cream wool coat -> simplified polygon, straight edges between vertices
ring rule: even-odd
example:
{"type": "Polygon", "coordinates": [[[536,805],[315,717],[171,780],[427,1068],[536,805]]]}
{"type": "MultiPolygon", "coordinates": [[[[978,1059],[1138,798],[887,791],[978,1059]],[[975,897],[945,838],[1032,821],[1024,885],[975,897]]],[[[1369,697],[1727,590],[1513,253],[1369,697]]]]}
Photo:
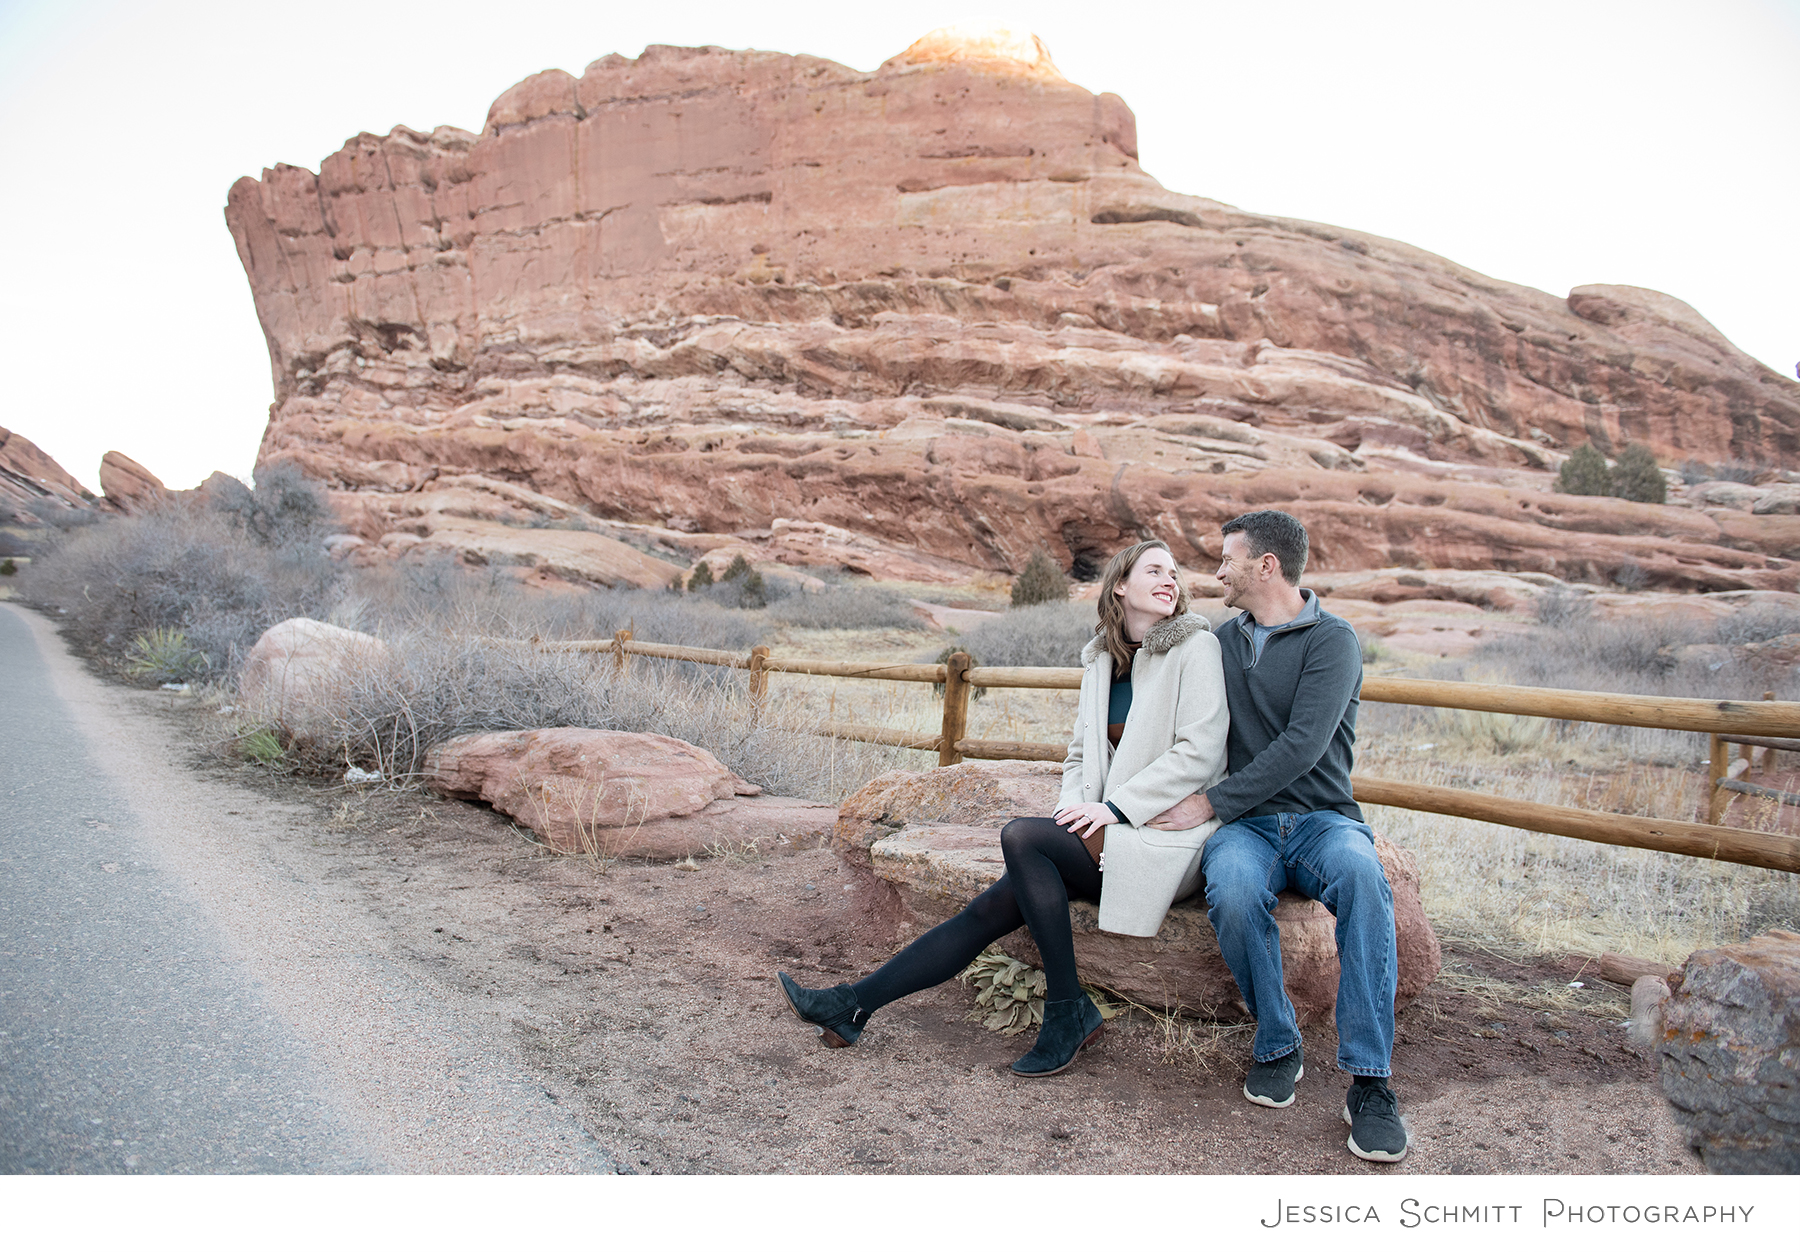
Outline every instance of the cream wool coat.
{"type": "Polygon", "coordinates": [[[1219,645],[1205,618],[1191,613],[1158,622],[1148,633],[1132,664],[1132,706],[1117,750],[1111,746],[1106,731],[1113,660],[1098,635],[1085,646],[1078,715],[1064,767],[1059,809],[1076,803],[1111,801],[1128,820],[1107,826],[1099,919],[1101,930],[1139,937],[1155,936],[1171,903],[1196,890],[1202,845],[1220,823],[1215,819],[1187,831],[1161,831],[1142,826],[1187,796],[1215,786],[1226,775],[1228,716],[1219,645]]]}

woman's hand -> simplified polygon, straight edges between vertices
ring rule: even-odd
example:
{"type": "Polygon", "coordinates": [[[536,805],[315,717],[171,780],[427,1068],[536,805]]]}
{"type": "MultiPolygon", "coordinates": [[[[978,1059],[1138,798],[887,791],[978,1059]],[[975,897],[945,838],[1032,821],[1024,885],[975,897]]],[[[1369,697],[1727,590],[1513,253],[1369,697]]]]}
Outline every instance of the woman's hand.
{"type": "Polygon", "coordinates": [[[1051,815],[1057,823],[1066,826],[1085,839],[1095,830],[1114,823],[1118,820],[1110,807],[1103,803],[1081,803],[1059,809],[1051,815]]]}

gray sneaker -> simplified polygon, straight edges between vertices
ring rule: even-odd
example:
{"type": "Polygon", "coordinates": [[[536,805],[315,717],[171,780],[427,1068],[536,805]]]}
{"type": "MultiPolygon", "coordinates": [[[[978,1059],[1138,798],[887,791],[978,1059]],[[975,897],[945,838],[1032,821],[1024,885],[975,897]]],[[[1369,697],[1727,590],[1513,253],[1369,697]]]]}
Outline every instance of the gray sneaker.
{"type": "Polygon", "coordinates": [[[1397,1098],[1386,1084],[1364,1086],[1353,1084],[1348,1092],[1342,1116],[1351,1129],[1347,1144],[1350,1151],[1360,1158],[1379,1163],[1396,1163],[1405,1156],[1409,1146],[1409,1135],[1398,1109],[1397,1098]]]}
{"type": "Polygon", "coordinates": [[[1243,1088],[1243,1095],[1253,1103],[1272,1108],[1286,1108],[1293,1103],[1295,1096],[1295,1084],[1304,1074],[1303,1054],[1301,1046],[1297,1045],[1292,1051],[1270,1062],[1253,1062],[1243,1088]]]}

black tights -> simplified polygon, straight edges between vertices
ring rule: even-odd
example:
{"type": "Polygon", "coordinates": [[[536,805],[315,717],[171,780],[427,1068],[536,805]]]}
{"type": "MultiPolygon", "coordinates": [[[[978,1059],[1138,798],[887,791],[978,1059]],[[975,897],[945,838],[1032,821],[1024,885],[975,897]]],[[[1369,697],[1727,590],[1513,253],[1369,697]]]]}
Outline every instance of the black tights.
{"type": "Polygon", "coordinates": [[[1026,924],[1044,961],[1047,1001],[1071,1000],[1081,994],[1076,969],[1069,912],[1070,898],[1098,901],[1102,877],[1079,836],[1048,818],[1017,818],[1001,829],[1001,845],[1007,872],[954,917],[927,932],[868,977],[853,985],[858,1006],[870,1014],[890,1002],[953,978],[994,941],[1026,924]]]}

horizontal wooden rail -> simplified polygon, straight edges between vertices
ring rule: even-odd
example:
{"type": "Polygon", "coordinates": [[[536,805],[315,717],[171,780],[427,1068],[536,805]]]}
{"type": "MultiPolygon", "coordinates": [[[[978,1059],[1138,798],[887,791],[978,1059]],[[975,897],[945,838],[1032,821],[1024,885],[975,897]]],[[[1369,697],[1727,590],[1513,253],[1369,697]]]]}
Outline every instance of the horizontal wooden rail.
{"type": "Polygon", "coordinates": [[[740,669],[750,669],[750,653],[737,653],[715,649],[707,649],[632,640],[541,641],[538,646],[544,650],[558,651],[619,653],[621,646],[626,654],[740,669]]]}
{"type": "Polygon", "coordinates": [[[1716,785],[1719,789],[1766,799],[1773,799],[1785,805],[1800,805],[1800,796],[1793,793],[1749,783],[1733,778],[1720,780],[1716,785]]]}
{"type": "MultiPolygon", "coordinates": [[[[933,752],[940,751],[943,742],[941,734],[903,731],[863,724],[827,723],[810,732],[825,737],[933,752]]],[[[990,760],[1033,760],[1062,762],[1067,754],[1066,745],[1037,741],[1014,741],[961,738],[955,744],[956,752],[967,758],[990,760]]]]}
{"type": "Polygon", "coordinates": [[[1365,701],[1504,713],[1576,721],[1702,732],[1800,737],[1800,702],[1710,700],[1693,698],[1635,696],[1606,693],[1418,679],[1365,677],[1360,696],[1365,701]]]}
{"type": "Polygon", "coordinates": [[[939,733],[904,731],[863,724],[843,723],[827,723],[810,732],[821,736],[933,752],[941,750],[942,737],[939,733]]]}
{"type": "Polygon", "coordinates": [[[946,678],[946,666],[942,664],[880,664],[791,660],[770,657],[764,666],[768,672],[854,678],[862,678],[942,684],[946,678]]]}
{"type": "Polygon", "coordinates": [[[1079,668],[1059,667],[1003,667],[974,665],[967,670],[966,677],[970,684],[978,687],[1001,688],[1058,689],[1076,690],[1080,688],[1083,671],[1079,668]]]}
{"type": "Polygon", "coordinates": [[[621,645],[627,654],[741,669],[750,669],[750,657],[748,653],[741,654],[718,650],[625,640],[621,645]]]}
{"type": "Polygon", "coordinates": [[[1800,838],[1693,822],[1672,821],[1592,811],[1421,784],[1396,782],[1357,775],[1352,777],[1353,793],[1359,803],[1377,804],[1470,819],[1619,846],[1636,847],[1785,871],[1800,873],[1800,838]]]}
{"type": "Polygon", "coordinates": [[[956,749],[963,757],[991,760],[1031,760],[1061,762],[1066,758],[1068,746],[1043,742],[986,740],[966,738],[957,741],[956,749]]]}
{"type": "Polygon", "coordinates": [[[1723,742],[1755,747],[1760,747],[1796,753],[1800,753],[1800,739],[1791,739],[1756,736],[1720,734],[1716,737],[1723,742]]]}

